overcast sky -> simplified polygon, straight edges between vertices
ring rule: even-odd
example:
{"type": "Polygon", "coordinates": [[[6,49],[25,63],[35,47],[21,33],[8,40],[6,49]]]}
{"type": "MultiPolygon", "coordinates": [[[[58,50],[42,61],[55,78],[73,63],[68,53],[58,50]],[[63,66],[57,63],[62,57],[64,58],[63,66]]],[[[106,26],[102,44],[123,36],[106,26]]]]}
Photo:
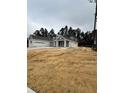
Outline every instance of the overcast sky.
{"type": "Polygon", "coordinates": [[[52,27],[55,31],[56,34],[62,27],[65,27],[65,25],[71,26],[73,28],[79,28],[84,31],[84,32],[88,30],[89,31],[93,30],[94,16],[95,8],[95,4],[93,3],[89,3],[89,1],[87,0],[26,0],[28,1],[27,10],[27,14],[28,24],[27,22],[28,35],[32,33],[36,30],[39,30],[41,27],[49,29],[47,30],[49,31],[52,27]]]}

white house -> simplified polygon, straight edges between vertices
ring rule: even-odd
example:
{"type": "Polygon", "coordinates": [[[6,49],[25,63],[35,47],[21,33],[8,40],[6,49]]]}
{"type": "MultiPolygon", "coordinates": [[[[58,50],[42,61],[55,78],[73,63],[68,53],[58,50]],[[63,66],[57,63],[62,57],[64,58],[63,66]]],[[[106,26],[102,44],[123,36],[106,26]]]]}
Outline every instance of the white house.
{"type": "Polygon", "coordinates": [[[29,40],[28,45],[29,43],[29,47],[78,47],[78,43],[76,39],[72,38],[66,38],[60,35],[58,35],[55,37],[50,38],[46,37],[38,37],[31,35],[28,40],[29,40]]]}

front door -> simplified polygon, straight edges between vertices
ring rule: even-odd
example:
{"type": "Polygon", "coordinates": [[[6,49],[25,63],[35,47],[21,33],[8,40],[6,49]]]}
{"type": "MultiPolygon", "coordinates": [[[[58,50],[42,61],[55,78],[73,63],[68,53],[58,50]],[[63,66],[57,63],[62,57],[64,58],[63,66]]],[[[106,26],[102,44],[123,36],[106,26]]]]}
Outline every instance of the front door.
{"type": "Polygon", "coordinates": [[[58,41],[58,47],[64,47],[64,41],[58,41]]]}

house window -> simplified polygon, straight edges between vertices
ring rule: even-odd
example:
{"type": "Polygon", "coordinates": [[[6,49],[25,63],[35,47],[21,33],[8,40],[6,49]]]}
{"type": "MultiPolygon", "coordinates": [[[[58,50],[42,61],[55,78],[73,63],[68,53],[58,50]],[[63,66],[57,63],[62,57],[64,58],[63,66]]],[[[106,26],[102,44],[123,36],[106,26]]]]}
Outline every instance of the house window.
{"type": "Polygon", "coordinates": [[[69,41],[66,41],[66,47],[69,47],[69,41]]]}
{"type": "Polygon", "coordinates": [[[55,45],[54,46],[56,47],[56,40],[54,43],[55,45]]]}
{"type": "Polygon", "coordinates": [[[52,47],[53,46],[53,42],[50,42],[50,46],[52,47]]]}

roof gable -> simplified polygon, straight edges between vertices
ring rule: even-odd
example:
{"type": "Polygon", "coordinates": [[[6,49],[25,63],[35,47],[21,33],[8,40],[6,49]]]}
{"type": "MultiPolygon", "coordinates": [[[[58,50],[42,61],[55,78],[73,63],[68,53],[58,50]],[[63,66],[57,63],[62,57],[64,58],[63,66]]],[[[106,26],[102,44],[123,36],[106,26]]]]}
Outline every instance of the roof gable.
{"type": "Polygon", "coordinates": [[[75,38],[71,39],[73,38],[64,37],[61,35],[57,35],[55,39],[53,40],[65,40],[65,39],[70,41],[77,42],[77,40],[75,38]]]}
{"type": "Polygon", "coordinates": [[[56,37],[56,40],[64,40],[65,38],[64,37],[59,35],[59,36],[56,37]]]}

